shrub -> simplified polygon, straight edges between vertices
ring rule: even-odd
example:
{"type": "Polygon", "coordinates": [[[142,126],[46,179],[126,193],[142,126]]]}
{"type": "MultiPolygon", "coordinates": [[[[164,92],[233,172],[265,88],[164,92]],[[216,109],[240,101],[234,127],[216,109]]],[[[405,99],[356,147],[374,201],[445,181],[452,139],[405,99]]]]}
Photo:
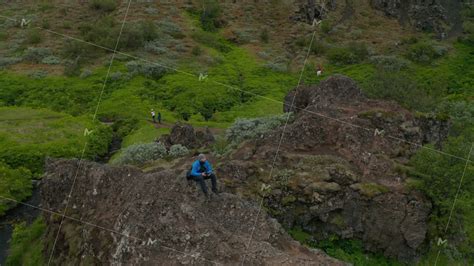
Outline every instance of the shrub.
{"type": "Polygon", "coordinates": [[[80,69],[79,58],[74,59],[76,60],[65,60],[64,63],[64,75],[69,76],[67,77],[78,76],[80,73],[80,69]]]}
{"type": "Polygon", "coordinates": [[[144,47],[147,52],[150,52],[158,55],[163,54],[165,54],[169,52],[168,48],[160,41],[159,40],[156,40],[152,41],[146,42],[144,47]]]}
{"type": "Polygon", "coordinates": [[[33,71],[28,74],[28,77],[35,79],[41,79],[46,77],[48,73],[49,72],[47,72],[43,70],[35,70],[37,71],[33,71]]]}
{"type": "Polygon", "coordinates": [[[326,34],[330,32],[332,28],[332,24],[331,22],[327,20],[323,20],[320,25],[320,28],[322,32],[326,34]]]}
{"type": "Polygon", "coordinates": [[[408,67],[409,63],[407,60],[393,56],[372,56],[370,59],[371,63],[375,65],[380,69],[380,68],[386,71],[399,71],[408,67]]]}
{"type": "Polygon", "coordinates": [[[341,47],[333,48],[328,52],[328,57],[332,64],[341,65],[356,64],[366,59],[369,53],[367,46],[363,43],[352,43],[345,47],[341,47]]]}
{"type": "Polygon", "coordinates": [[[23,222],[19,224],[15,224],[10,244],[9,253],[5,265],[44,265],[45,261],[43,255],[44,242],[43,239],[46,229],[46,225],[40,215],[30,226],[23,222]]]}
{"type": "Polygon", "coordinates": [[[167,73],[167,69],[157,64],[145,63],[138,61],[131,61],[126,64],[127,69],[130,74],[135,75],[140,74],[150,78],[156,79],[160,79],[162,77],[167,73]]]}
{"type": "Polygon", "coordinates": [[[45,58],[51,55],[51,50],[48,48],[31,48],[31,47],[26,50],[26,51],[23,58],[28,61],[34,62],[35,63],[39,63],[45,58]]]}
{"type": "MultiPolygon", "coordinates": [[[[235,144],[247,139],[251,139],[255,138],[260,137],[264,134],[282,125],[288,119],[288,114],[279,115],[259,118],[249,119],[239,119],[231,126],[227,129],[226,134],[226,138],[231,142],[235,144]]],[[[290,120],[292,116],[290,113],[290,120]]]]}
{"type": "Polygon", "coordinates": [[[203,4],[203,10],[199,13],[201,13],[200,20],[202,28],[206,31],[215,32],[220,25],[220,23],[218,19],[220,15],[221,11],[219,4],[216,0],[205,0],[203,4]]]}
{"type": "Polygon", "coordinates": [[[116,9],[117,5],[116,1],[114,0],[91,0],[89,4],[90,8],[102,11],[109,12],[110,12],[116,9]]]}
{"type": "Polygon", "coordinates": [[[184,146],[180,144],[175,144],[177,145],[172,145],[169,150],[169,155],[174,158],[182,157],[188,154],[189,152],[189,150],[184,146]]]}
{"type": "Polygon", "coordinates": [[[3,57],[1,58],[0,59],[0,69],[7,66],[15,64],[21,62],[22,59],[21,58],[9,57],[3,57]]]}
{"type": "MultiPolygon", "coordinates": [[[[0,161],[0,196],[17,200],[18,201],[22,201],[31,195],[32,186],[31,179],[32,174],[28,169],[21,167],[14,169],[10,167],[6,164],[0,161]]],[[[12,202],[1,200],[0,203],[0,217],[4,215],[7,210],[16,205],[14,202],[12,202]]]]}
{"type": "Polygon", "coordinates": [[[93,73],[91,70],[87,69],[85,69],[85,71],[84,69],[80,75],[80,78],[83,79],[84,79],[92,75],[93,73]]]}
{"type": "Polygon", "coordinates": [[[128,147],[124,150],[122,154],[117,160],[117,164],[132,164],[139,165],[143,164],[148,161],[157,160],[166,156],[167,151],[164,145],[159,143],[146,143],[144,144],[138,144],[132,145],[128,147]]]}
{"type": "Polygon", "coordinates": [[[171,21],[165,20],[167,21],[161,21],[159,24],[159,29],[163,32],[175,38],[180,39],[184,38],[185,36],[181,28],[178,24],[176,24],[171,21]]]}
{"type": "Polygon", "coordinates": [[[409,48],[406,55],[408,59],[418,63],[426,64],[430,63],[435,59],[441,56],[439,52],[437,52],[433,45],[430,44],[426,42],[422,42],[411,45],[409,48]]]}
{"type": "Polygon", "coordinates": [[[287,72],[288,70],[287,64],[285,63],[274,62],[270,62],[266,64],[265,63],[265,67],[271,69],[272,71],[279,72],[287,72]]]}
{"type": "Polygon", "coordinates": [[[63,58],[70,59],[75,59],[79,58],[81,62],[96,57],[97,53],[95,49],[95,48],[88,44],[72,40],[67,40],[64,44],[62,50],[62,54],[63,58]]]}
{"type": "Polygon", "coordinates": [[[199,46],[195,46],[195,48],[194,46],[191,52],[194,56],[198,56],[202,54],[202,50],[199,46]]]}
{"type": "Polygon", "coordinates": [[[229,52],[232,48],[228,45],[227,45],[225,41],[221,39],[217,36],[213,34],[206,32],[202,32],[200,33],[196,32],[191,35],[191,36],[194,40],[202,44],[215,49],[221,52],[225,53],[229,52]]]}
{"type": "Polygon", "coordinates": [[[252,32],[249,30],[243,29],[245,30],[235,30],[234,33],[235,37],[230,41],[232,41],[237,44],[244,44],[249,43],[252,39],[252,32]]]}
{"type": "MultiPolygon", "coordinates": [[[[438,100],[438,94],[431,95],[421,87],[408,75],[401,72],[394,72],[381,70],[377,72],[367,84],[365,88],[368,95],[375,98],[381,98],[390,100],[394,100],[405,107],[420,111],[430,111],[435,107],[438,100]]],[[[433,90],[433,94],[437,92],[433,90]]]]}
{"type": "Polygon", "coordinates": [[[40,26],[44,29],[48,29],[50,28],[50,24],[48,20],[44,19],[43,21],[42,19],[42,23],[41,25],[43,26],[40,26]]]}
{"type": "Polygon", "coordinates": [[[39,30],[35,28],[28,30],[28,31],[26,35],[26,39],[27,43],[32,44],[37,44],[41,42],[42,38],[41,34],[39,30]]]}
{"type": "Polygon", "coordinates": [[[267,28],[265,28],[261,31],[260,36],[260,40],[265,43],[268,43],[269,41],[269,32],[267,28]]]}
{"type": "Polygon", "coordinates": [[[327,50],[327,43],[326,45],[323,41],[315,40],[314,41],[311,47],[311,52],[316,55],[320,56],[324,54],[327,50]]]}
{"type": "Polygon", "coordinates": [[[51,65],[55,65],[60,63],[61,61],[58,57],[54,56],[48,56],[44,58],[43,58],[41,62],[41,63],[51,65]]]}

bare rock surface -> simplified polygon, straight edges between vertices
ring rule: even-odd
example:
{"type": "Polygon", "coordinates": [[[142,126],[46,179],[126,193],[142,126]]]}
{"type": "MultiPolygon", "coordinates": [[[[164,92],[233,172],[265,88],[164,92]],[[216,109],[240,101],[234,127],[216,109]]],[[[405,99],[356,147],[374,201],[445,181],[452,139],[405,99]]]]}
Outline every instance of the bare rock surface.
{"type": "MultiPolygon", "coordinates": [[[[245,265],[343,265],[343,263],[329,257],[320,251],[304,247],[289,237],[276,220],[271,218],[262,210],[256,223],[258,204],[228,193],[223,193],[206,203],[194,183],[188,184],[180,171],[164,171],[145,173],[133,167],[112,167],[89,162],[82,162],[76,180],[68,211],[66,215],[75,219],[65,219],[60,231],[53,261],[55,265],[108,265],[180,265],[184,264],[207,265],[219,264],[232,265],[240,265],[245,255],[245,265]]],[[[61,212],[65,206],[65,200],[79,165],[79,160],[48,160],[46,170],[46,174],[41,190],[43,207],[61,212]]],[[[48,239],[54,240],[59,227],[60,217],[45,215],[48,239]]],[[[52,241],[48,241],[47,251],[50,252],[52,241]]]]}
{"type": "Polygon", "coordinates": [[[367,250],[376,252],[408,262],[415,261],[426,240],[431,203],[425,196],[407,186],[405,182],[407,177],[400,169],[421,146],[427,143],[433,143],[439,146],[446,137],[449,129],[449,121],[441,121],[429,115],[416,115],[392,102],[368,99],[354,81],[345,76],[335,75],[317,85],[303,85],[289,92],[285,99],[284,112],[293,111],[296,117],[286,128],[282,127],[268,133],[257,141],[250,141],[230,155],[232,167],[228,165],[229,161],[224,161],[221,176],[228,180],[228,188],[232,191],[240,191],[243,195],[264,185],[270,188],[264,196],[264,205],[286,228],[299,227],[312,234],[314,240],[323,240],[334,234],[344,239],[361,239],[367,250]]]}

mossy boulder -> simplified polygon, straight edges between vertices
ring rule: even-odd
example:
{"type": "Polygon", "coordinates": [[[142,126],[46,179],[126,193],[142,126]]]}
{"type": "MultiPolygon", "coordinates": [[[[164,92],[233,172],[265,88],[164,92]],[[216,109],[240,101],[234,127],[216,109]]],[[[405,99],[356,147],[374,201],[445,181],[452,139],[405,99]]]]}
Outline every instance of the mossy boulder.
{"type": "Polygon", "coordinates": [[[385,193],[389,191],[389,189],[381,185],[374,183],[357,183],[350,186],[353,190],[358,191],[360,194],[370,198],[372,198],[378,195],[385,193]]]}

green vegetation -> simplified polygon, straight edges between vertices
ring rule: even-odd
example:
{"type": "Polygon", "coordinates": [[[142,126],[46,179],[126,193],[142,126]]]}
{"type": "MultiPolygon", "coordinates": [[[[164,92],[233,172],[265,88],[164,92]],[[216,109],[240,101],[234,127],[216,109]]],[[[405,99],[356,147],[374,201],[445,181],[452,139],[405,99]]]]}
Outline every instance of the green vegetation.
{"type": "MultiPolygon", "coordinates": [[[[118,48],[144,57],[145,51],[157,57],[156,64],[117,56],[97,113],[98,121],[109,122],[111,126],[91,122],[108,66],[92,63],[95,58],[105,58],[108,52],[81,42],[67,40],[59,52],[54,49],[54,43],[46,48],[48,36],[35,29],[26,29],[24,38],[13,54],[0,60],[0,67],[7,67],[22,61],[29,64],[46,64],[48,68],[63,62],[65,76],[50,73],[33,77],[7,70],[0,72],[0,184],[2,196],[23,200],[31,194],[31,179],[41,175],[45,157],[78,157],[87,140],[85,158],[95,159],[105,154],[113,135],[123,140],[121,148],[109,162],[135,163],[140,164],[151,158],[163,158],[167,152],[156,154],[154,141],[161,135],[169,132],[169,124],[182,119],[194,125],[229,129],[228,139],[219,138],[213,149],[218,154],[226,153],[231,143],[258,136],[282,123],[282,99],[299,81],[291,56],[275,56],[278,36],[271,36],[267,28],[259,28],[254,32],[260,42],[272,61],[263,62],[253,56],[247,48],[239,47],[224,38],[222,8],[217,0],[204,0],[199,7],[189,10],[184,20],[168,20],[152,22],[131,20],[127,23],[118,48]],[[158,127],[148,121],[151,108],[161,111],[165,124],[158,127]],[[195,75],[174,71],[161,65],[174,65],[162,59],[165,54],[181,70],[195,75]],[[83,134],[85,127],[94,132],[86,138],[83,134]],[[200,82],[197,77],[201,73],[209,77],[200,82]],[[268,117],[265,119],[248,119],[256,117],[268,117]],[[36,46],[27,48],[26,44],[36,46]]],[[[381,55],[374,53],[371,40],[354,38],[357,42],[339,42],[337,34],[344,28],[331,18],[323,20],[320,28],[323,34],[312,45],[310,62],[306,67],[303,78],[304,84],[317,83],[332,74],[343,74],[353,78],[370,97],[392,100],[414,111],[427,112],[435,111],[442,119],[451,118],[453,122],[450,139],[443,147],[443,151],[465,157],[471,142],[474,117],[473,91],[474,83],[474,9],[466,4],[463,13],[463,29],[465,33],[458,42],[432,40],[422,34],[404,39],[401,44],[383,51],[381,55]],[[316,77],[315,65],[324,62],[324,76],[316,77]]],[[[412,175],[413,184],[431,198],[434,204],[429,235],[431,241],[443,235],[443,230],[464,165],[462,161],[423,149],[412,160],[410,169],[403,173],[412,175]]],[[[458,260],[467,265],[473,256],[474,236],[474,211],[469,208],[473,203],[472,165],[469,164],[449,234],[460,241],[450,241],[449,249],[443,250],[442,259],[448,264],[458,260]]],[[[113,50],[121,25],[115,16],[119,2],[112,0],[94,0],[89,2],[89,7],[98,11],[95,20],[76,24],[66,21],[61,23],[64,29],[75,31],[79,37],[113,50]]],[[[358,241],[332,239],[316,243],[300,229],[290,233],[302,242],[322,248],[331,255],[361,265],[396,265],[377,255],[366,254],[358,241]]],[[[372,183],[360,188],[370,197],[385,189],[372,183]]],[[[25,239],[32,238],[25,226],[19,226],[15,237],[25,239]]],[[[31,263],[15,254],[12,264],[34,264],[37,256],[33,254],[31,263]]],[[[297,38],[296,43],[302,51],[309,46],[309,36],[297,38]]],[[[44,28],[55,27],[54,15],[41,22],[44,28]]],[[[43,2],[39,7],[41,12],[49,12],[54,7],[43,2]]],[[[0,40],[12,40],[13,34],[0,32],[0,40]]],[[[432,246],[425,263],[432,264],[432,254],[438,250],[432,246]]],[[[172,153],[180,156],[186,152],[182,147],[174,147],[172,153]]],[[[11,205],[0,205],[0,216],[11,205]]],[[[362,31],[354,28],[353,36],[361,35],[362,31]]],[[[245,31],[235,33],[244,39],[245,31]]],[[[284,200],[289,203],[295,199],[289,197],[284,200]]],[[[60,9],[66,14],[68,9],[60,9]]]]}
{"type": "Polygon", "coordinates": [[[330,256],[351,263],[356,266],[377,266],[381,265],[391,266],[404,265],[393,260],[387,259],[383,255],[370,253],[365,251],[360,240],[344,240],[334,236],[331,237],[326,240],[318,241],[313,239],[311,235],[300,228],[296,227],[288,230],[289,234],[295,239],[301,243],[310,247],[322,249],[324,251],[330,256]]]}
{"type": "Polygon", "coordinates": [[[24,167],[28,169],[36,176],[41,175],[45,157],[79,157],[87,139],[88,146],[84,155],[87,158],[93,159],[107,152],[108,146],[112,134],[110,128],[97,124],[92,124],[90,118],[86,117],[76,117],[43,109],[37,109],[13,107],[0,107],[0,116],[2,119],[0,122],[0,154],[0,161],[5,163],[14,168],[24,167]],[[83,136],[85,127],[94,131],[86,137],[83,136]]]}
{"type": "Polygon", "coordinates": [[[89,2],[89,6],[93,9],[94,9],[106,12],[110,12],[116,9],[117,5],[117,1],[115,0],[92,0],[89,2]]]}
{"type": "Polygon", "coordinates": [[[40,217],[33,222],[32,224],[28,226],[24,223],[17,224],[14,229],[9,250],[9,255],[7,258],[6,265],[10,266],[23,265],[27,266],[42,265],[44,264],[43,250],[44,246],[43,241],[43,237],[46,227],[46,226],[42,218],[40,217]]]}
{"type": "MultiPolygon", "coordinates": [[[[18,201],[22,201],[31,195],[32,186],[31,179],[31,173],[28,169],[21,167],[17,169],[13,169],[4,163],[0,162],[0,196],[18,201]]],[[[16,203],[2,199],[0,199],[0,217],[4,215],[7,210],[16,205],[16,203]]]]}

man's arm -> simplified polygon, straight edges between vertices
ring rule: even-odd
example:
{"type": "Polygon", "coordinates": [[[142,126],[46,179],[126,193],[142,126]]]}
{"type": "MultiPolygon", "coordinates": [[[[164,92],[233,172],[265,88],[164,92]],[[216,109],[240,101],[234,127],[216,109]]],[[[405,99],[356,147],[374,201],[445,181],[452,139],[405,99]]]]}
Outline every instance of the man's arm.
{"type": "Polygon", "coordinates": [[[207,167],[207,173],[209,173],[209,174],[213,172],[213,170],[212,165],[208,162],[210,161],[206,161],[207,167]]]}
{"type": "Polygon", "coordinates": [[[191,175],[194,176],[199,176],[202,174],[200,173],[199,172],[199,166],[198,164],[200,163],[194,162],[193,162],[192,166],[191,175]]]}

